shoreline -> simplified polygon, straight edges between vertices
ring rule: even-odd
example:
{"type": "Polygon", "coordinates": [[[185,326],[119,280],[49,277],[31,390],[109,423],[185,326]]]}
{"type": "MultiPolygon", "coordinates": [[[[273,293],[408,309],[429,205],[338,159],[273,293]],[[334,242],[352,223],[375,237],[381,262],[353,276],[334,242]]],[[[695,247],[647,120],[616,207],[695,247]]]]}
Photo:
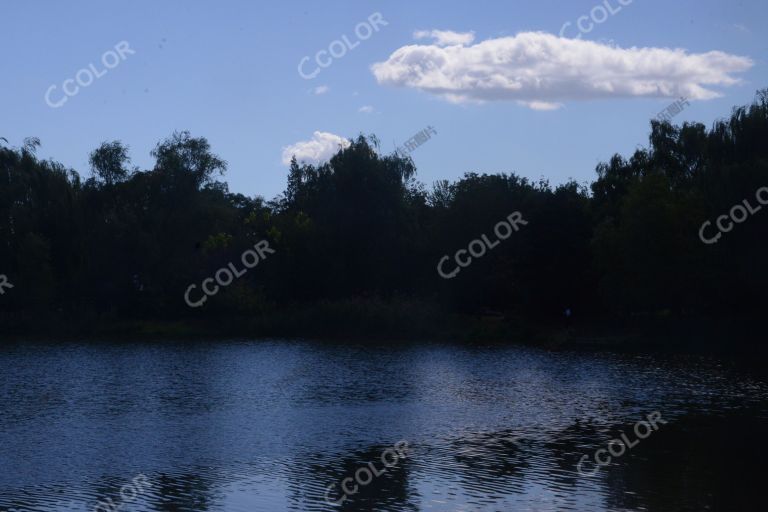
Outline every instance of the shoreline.
{"type": "Polygon", "coordinates": [[[237,338],[268,339],[297,339],[356,344],[398,344],[423,342],[456,343],[471,345],[519,345],[554,350],[706,353],[711,354],[760,354],[765,350],[756,330],[757,320],[746,322],[740,319],[669,318],[619,323],[615,320],[590,319],[568,325],[563,321],[534,320],[503,314],[460,314],[443,312],[429,304],[414,311],[412,302],[369,302],[344,301],[272,311],[261,315],[225,315],[200,318],[129,318],[110,315],[73,315],[69,313],[0,314],[0,343],[19,343],[42,340],[167,341],[213,341],[237,338]]]}

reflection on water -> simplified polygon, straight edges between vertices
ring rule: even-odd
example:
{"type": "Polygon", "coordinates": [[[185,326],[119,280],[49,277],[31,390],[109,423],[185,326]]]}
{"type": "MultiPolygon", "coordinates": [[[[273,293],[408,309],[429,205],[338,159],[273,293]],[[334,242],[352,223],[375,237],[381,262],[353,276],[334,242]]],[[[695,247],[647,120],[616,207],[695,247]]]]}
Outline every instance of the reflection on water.
{"type": "Polygon", "coordinates": [[[768,385],[723,363],[697,358],[549,352],[524,348],[434,346],[356,347],[286,341],[266,342],[233,341],[222,343],[40,344],[0,348],[0,511],[94,511],[101,501],[123,511],[175,511],[386,510],[475,511],[479,510],[588,511],[753,510],[762,502],[761,463],[767,459],[761,434],[768,431],[768,385]],[[592,454],[654,410],[669,422],[590,478],[576,471],[581,456],[592,454]],[[372,463],[381,469],[381,454],[400,440],[409,441],[409,455],[362,485],[354,481],[356,472],[372,463]],[[132,495],[124,486],[144,474],[152,486],[132,495]],[[346,497],[339,486],[348,477],[346,497]]]}

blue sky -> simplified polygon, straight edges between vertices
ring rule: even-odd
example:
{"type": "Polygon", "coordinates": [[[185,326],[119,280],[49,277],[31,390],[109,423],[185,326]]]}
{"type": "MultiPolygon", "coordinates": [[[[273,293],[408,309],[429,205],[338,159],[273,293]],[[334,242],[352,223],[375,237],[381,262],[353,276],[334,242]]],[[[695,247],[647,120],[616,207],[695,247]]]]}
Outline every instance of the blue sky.
{"type": "Polygon", "coordinates": [[[347,137],[375,133],[387,153],[426,126],[433,126],[438,134],[413,152],[419,179],[429,185],[437,179],[454,179],[466,172],[512,172],[535,179],[543,176],[558,184],[569,178],[591,181],[596,164],[618,152],[626,155],[647,142],[649,120],[684,91],[699,90],[699,96],[674,120],[706,123],[728,114],[732,106],[750,103],[756,89],[768,87],[766,24],[768,4],[765,0],[726,1],[690,0],[676,2],[604,0],[614,12],[581,39],[600,43],[598,47],[555,40],[567,21],[566,39],[577,36],[576,21],[604,2],[595,0],[482,1],[455,3],[432,1],[307,2],[297,2],[119,2],[89,1],[67,3],[30,1],[3,3],[4,26],[0,34],[4,75],[0,97],[0,135],[17,147],[27,135],[41,138],[40,156],[57,160],[86,175],[88,153],[104,140],[119,139],[130,146],[133,163],[143,169],[152,167],[151,148],[175,130],[190,130],[194,136],[207,136],[215,152],[230,163],[226,179],[232,191],[272,198],[284,189],[287,169],[282,161],[284,148],[311,139],[316,131],[347,137]],[[304,56],[311,57],[305,68],[313,71],[315,54],[345,36],[356,46],[308,81],[299,75],[298,64],[304,56]],[[54,84],[53,101],[63,99],[62,84],[92,63],[102,75],[54,109],[46,103],[44,94],[54,84]],[[526,50],[542,42],[551,50],[541,63],[526,53],[531,68],[493,67],[498,52],[526,50]],[[365,41],[355,37],[355,27],[378,11],[386,22],[365,41]],[[124,40],[132,51],[112,69],[105,68],[101,57],[124,40]],[[429,37],[414,38],[415,31],[454,31],[466,40],[455,46],[429,37]],[[610,52],[616,48],[684,48],[683,54],[661,51],[647,55],[610,52]],[[655,72],[665,92],[657,94],[639,92],[655,72]],[[512,40],[517,34],[548,32],[552,40],[528,36],[512,40]],[[512,86],[524,73],[525,85],[519,91],[512,86]],[[714,51],[724,53],[700,58],[695,55],[714,51]],[[382,64],[377,75],[371,68],[376,62],[382,64]],[[428,76],[430,65],[441,73],[428,76]]]}

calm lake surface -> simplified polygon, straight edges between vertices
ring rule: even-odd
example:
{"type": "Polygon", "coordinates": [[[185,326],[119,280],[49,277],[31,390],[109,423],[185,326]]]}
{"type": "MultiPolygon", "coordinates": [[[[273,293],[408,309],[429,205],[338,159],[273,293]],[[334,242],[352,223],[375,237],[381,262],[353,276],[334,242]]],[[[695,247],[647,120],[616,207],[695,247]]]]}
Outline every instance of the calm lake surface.
{"type": "Polygon", "coordinates": [[[764,510],[765,440],[768,424],[768,386],[761,377],[730,364],[698,356],[642,355],[551,351],[516,347],[472,347],[424,344],[384,348],[288,341],[233,341],[213,343],[38,343],[0,347],[0,511],[280,511],[284,510],[491,511],[639,511],[764,510]],[[633,447],[604,466],[595,465],[594,453],[624,433],[633,447]],[[638,442],[634,426],[655,410],[667,422],[638,442]],[[409,443],[405,459],[392,451],[382,454],[401,440],[409,443]]]}

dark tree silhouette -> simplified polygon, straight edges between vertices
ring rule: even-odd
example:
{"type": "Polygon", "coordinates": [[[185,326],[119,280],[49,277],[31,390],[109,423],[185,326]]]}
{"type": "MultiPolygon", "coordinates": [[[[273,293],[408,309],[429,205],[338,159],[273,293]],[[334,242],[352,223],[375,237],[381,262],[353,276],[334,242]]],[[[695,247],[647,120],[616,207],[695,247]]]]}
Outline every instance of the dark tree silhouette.
{"type": "Polygon", "coordinates": [[[768,183],[768,91],[761,91],[752,105],[738,108],[708,129],[699,123],[677,126],[652,120],[649,146],[626,158],[616,155],[598,166],[596,180],[588,186],[570,182],[554,187],[544,180],[534,183],[513,174],[467,174],[456,182],[438,181],[429,191],[415,179],[416,169],[411,158],[380,153],[375,137],[359,137],[321,166],[291,162],[285,192],[272,201],[230,193],[225,183],[217,180],[226,170],[226,162],[213,153],[207,139],[177,131],[151,151],[156,161],[152,170],[129,169],[129,149],[119,141],[105,142],[90,154],[93,177],[83,182],[78,173],[36,156],[39,139],[27,138],[19,149],[0,143],[0,272],[15,286],[0,296],[0,329],[14,327],[13,318],[37,318],[56,311],[65,318],[156,319],[243,317],[253,319],[313,307],[325,313],[330,302],[345,304],[340,322],[395,315],[398,322],[409,323],[405,307],[378,311],[384,304],[405,303],[414,315],[417,308],[438,308],[441,316],[497,310],[514,319],[559,320],[566,308],[596,322],[644,317],[684,318],[713,316],[756,320],[765,307],[768,282],[768,212],[759,209],[712,245],[699,240],[699,228],[747,200],[757,207],[755,192],[768,183]],[[203,308],[189,309],[183,299],[184,290],[233,261],[260,240],[268,240],[276,255],[211,298],[203,308]],[[529,224],[449,281],[441,278],[435,268],[440,258],[465,247],[517,210],[529,224]]]}

